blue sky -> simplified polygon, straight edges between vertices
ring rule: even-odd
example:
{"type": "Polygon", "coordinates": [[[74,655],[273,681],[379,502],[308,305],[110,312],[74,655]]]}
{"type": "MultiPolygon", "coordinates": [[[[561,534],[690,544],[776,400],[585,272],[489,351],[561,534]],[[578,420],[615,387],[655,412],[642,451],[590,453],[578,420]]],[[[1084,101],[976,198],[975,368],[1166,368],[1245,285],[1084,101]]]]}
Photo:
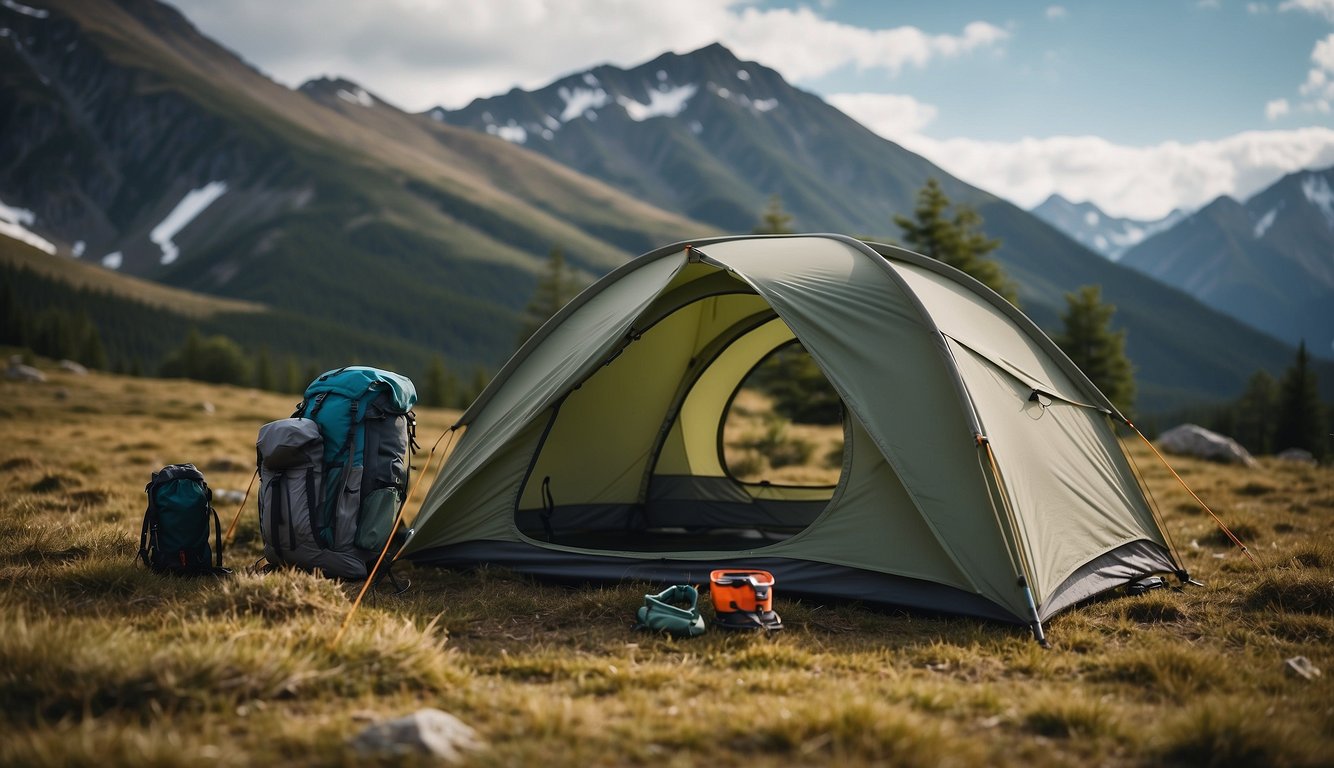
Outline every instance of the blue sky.
{"type": "MultiPolygon", "coordinates": [[[[803,84],[817,92],[886,91],[910,95],[939,108],[931,132],[939,138],[956,137],[1009,141],[1029,136],[1089,134],[1128,144],[1217,139],[1247,130],[1334,124],[1329,113],[1292,114],[1274,122],[1266,119],[1265,104],[1281,97],[1296,103],[1315,45],[1334,29],[1322,14],[1295,10],[1277,11],[1280,2],[1236,2],[1200,3],[1190,0],[1085,3],[1019,2],[874,2],[843,0],[825,6],[815,5],[830,20],[866,28],[912,25],[933,34],[955,33],[969,21],[984,21],[1008,32],[1008,39],[986,50],[904,69],[895,76],[878,69],[858,71],[850,66],[803,84]]],[[[794,8],[799,3],[769,3],[794,8]]]]}
{"type": "Polygon", "coordinates": [[[437,104],[455,108],[514,87],[537,88],[562,75],[607,63],[631,67],[668,50],[684,52],[718,41],[743,57],[773,67],[793,83],[818,94],[873,130],[929,158],[953,174],[1029,208],[1053,192],[1096,203],[1110,213],[1152,219],[1176,207],[1197,208],[1223,193],[1244,199],[1291,171],[1334,164],[1334,0],[1172,0],[1116,2],[1008,2],[905,0],[560,0],[283,0],[176,0],[176,4],[203,30],[285,85],[295,86],[314,76],[344,76],[404,109],[421,112],[437,104]]]}

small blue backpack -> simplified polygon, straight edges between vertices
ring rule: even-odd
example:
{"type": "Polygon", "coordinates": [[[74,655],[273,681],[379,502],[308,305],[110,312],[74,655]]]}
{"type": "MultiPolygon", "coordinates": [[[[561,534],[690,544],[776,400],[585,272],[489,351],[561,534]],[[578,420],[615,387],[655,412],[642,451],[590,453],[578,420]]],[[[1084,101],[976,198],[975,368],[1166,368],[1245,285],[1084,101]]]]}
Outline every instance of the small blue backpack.
{"type": "Polygon", "coordinates": [[[157,572],[178,575],[224,575],[229,572],[222,568],[222,548],[220,524],[217,514],[211,504],[211,492],[201,472],[192,464],[168,465],[153,474],[145,489],[148,501],[142,527],[139,557],[149,568],[157,572]],[[209,548],[209,520],[213,522],[214,546],[209,548]]]}

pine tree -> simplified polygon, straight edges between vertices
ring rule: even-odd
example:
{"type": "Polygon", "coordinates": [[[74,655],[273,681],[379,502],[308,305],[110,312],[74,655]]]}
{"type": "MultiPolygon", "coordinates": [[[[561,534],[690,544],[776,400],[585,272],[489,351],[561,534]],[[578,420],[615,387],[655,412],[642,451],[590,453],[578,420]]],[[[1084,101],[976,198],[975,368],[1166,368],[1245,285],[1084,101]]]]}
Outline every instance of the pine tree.
{"type": "Polygon", "coordinates": [[[100,333],[95,325],[85,316],[79,347],[78,355],[75,359],[86,367],[96,370],[106,370],[108,366],[108,359],[100,333]]]}
{"type": "Polygon", "coordinates": [[[260,347],[255,360],[254,387],[267,391],[274,391],[277,386],[276,376],[268,347],[266,345],[260,347]]]}
{"type": "Polygon", "coordinates": [[[1302,340],[1293,364],[1285,373],[1281,381],[1275,428],[1274,447],[1278,450],[1297,448],[1309,451],[1319,460],[1325,455],[1327,443],[1324,408],[1319,398],[1317,377],[1309,364],[1309,356],[1302,340]]]}
{"type": "Polygon", "coordinates": [[[1254,454],[1269,454],[1274,452],[1275,424],[1278,412],[1279,390],[1278,382],[1267,371],[1258,371],[1249,380],[1246,389],[1235,405],[1231,436],[1254,454]]]}
{"type": "Polygon", "coordinates": [[[552,248],[548,255],[546,271],[539,278],[533,294],[523,311],[517,343],[521,345],[529,338],[549,319],[574,297],[578,290],[578,285],[567,264],[562,249],[552,248]]]}
{"type": "Polygon", "coordinates": [[[1014,286],[1005,275],[1000,265],[987,255],[1000,246],[1000,241],[986,236],[981,230],[983,219],[971,206],[954,205],[952,217],[949,210],[951,203],[933,177],[919,192],[913,218],[895,215],[894,222],[902,230],[904,241],[911,249],[925,256],[939,260],[974,277],[1013,304],[1017,304],[1017,294],[1014,286]]]}
{"type": "Polygon", "coordinates": [[[301,393],[304,388],[304,383],[301,378],[301,372],[297,361],[291,357],[287,357],[284,367],[284,371],[282,383],[282,392],[289,393],[301,393]]]}
{"type": "Polygon", "coordinates": [[[752,230],[752,234],[792,234],[795,230],[791,227],[794,217],[783,209],[780,195],[775,194],[770,197],[765,210],[762,215],[760,223],[752,230]]]}
{"type": "Polygon", "coordinates": [[[449,377],[443,361],[439,356],[432,358],[426,374],[422,396],[422,404],[431,407],[445,407],[451,404],[453,393],[449,391],[449,377]]]}
{"type": "Polygon", "coordinates": [[[1134,368],[1125,353],[1125,330],[1112,332],[1109,325],[1116,308],[1101,301],[1099,286],[1083,286],[1075,293],[1066,294],[1067,312],[1062,315],[1064,330],[1054,341],[1122,413],[1129,414],[1135,395],[1134,368]]]}

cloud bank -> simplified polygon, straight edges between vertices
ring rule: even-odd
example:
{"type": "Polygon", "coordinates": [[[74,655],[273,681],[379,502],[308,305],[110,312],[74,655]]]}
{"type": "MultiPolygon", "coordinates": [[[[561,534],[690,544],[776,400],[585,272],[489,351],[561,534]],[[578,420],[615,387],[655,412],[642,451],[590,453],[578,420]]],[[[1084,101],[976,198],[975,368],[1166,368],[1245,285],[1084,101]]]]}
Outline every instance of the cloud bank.
{"type": "Polygon", "coordinates": [[[1146,146],[1124,146],[1094,136],[1060,136],[1045,138],[1026,138],[1016,142],[991,142],[960,138],[939,140],[921,134],[936,110],[905,95],[849,94],[829,97],[831,103],[873,131],[929,159],[953,175],[1029,209],[1054,192],[1074,201],[1091,201],[1110,214],[1142,219],[1158,219],[1177,207],[1195,209],[1224,194],[1243,200],[1294,170],[1334,165],[1334,130],[1318,127],[1281,131],[1248,131],[1219,140],[1188,143],[1168,142],[1146,146]]]}
{"type": "Polygon", "coordinates": [[[228,0],[177,0],[176,4],[207,33],[233,42],[239,53],[282,83],[292,87],[320,75],[349,77],[399,107],[418,112],[439,105],[457,109],[476,97],[494,95],[512,87],[537,88],[563,74],[603,64],[634,65],[661,51],[687,52],[720,41],[740,57],[768,63],[790,80],[810,79],[850,65],[860,70],[882,70],[892,75],[908,67],[922,67],[936,59],[957,57],[1001,45],[1010,35],[1006,30],[984,21],[969,22],[956,34],[930,34],[911,26],[869,29],[828,20],[810,8],[762,10],[743,0],[567,0],[558,4],[536,0],[382,0],[376,3],[330,3],[325,0],[228,0]]]}

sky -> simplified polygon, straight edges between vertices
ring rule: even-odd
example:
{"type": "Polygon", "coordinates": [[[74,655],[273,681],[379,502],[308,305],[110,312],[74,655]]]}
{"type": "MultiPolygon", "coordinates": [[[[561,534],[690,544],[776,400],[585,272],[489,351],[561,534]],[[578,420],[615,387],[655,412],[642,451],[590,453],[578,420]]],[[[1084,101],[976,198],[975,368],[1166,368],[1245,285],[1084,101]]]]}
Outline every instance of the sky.
{"type": "Polygon", "coordinates": [[[1121,0],[1116,2],[953,0],[382,0],[170,0],[201,29],[280,83],[294,87],[316,76],[344,76],[400,108],[418,112],[440,105],[450,109],[518,87],[532,89],[600,64],[632,67],[668,50],[683,53],[720,41],[740,57],[772,67],[793,84],[821,96],[877,133],[920,153],[950,173],[1028,208],[1055,194],[1096,204],[1109,214],[1142,219],[1160,218],[1175,208],[1196,209],[1222,194],[1244,199],[1296,169],[1334,166],[1334,0],[1121,0]]]}

